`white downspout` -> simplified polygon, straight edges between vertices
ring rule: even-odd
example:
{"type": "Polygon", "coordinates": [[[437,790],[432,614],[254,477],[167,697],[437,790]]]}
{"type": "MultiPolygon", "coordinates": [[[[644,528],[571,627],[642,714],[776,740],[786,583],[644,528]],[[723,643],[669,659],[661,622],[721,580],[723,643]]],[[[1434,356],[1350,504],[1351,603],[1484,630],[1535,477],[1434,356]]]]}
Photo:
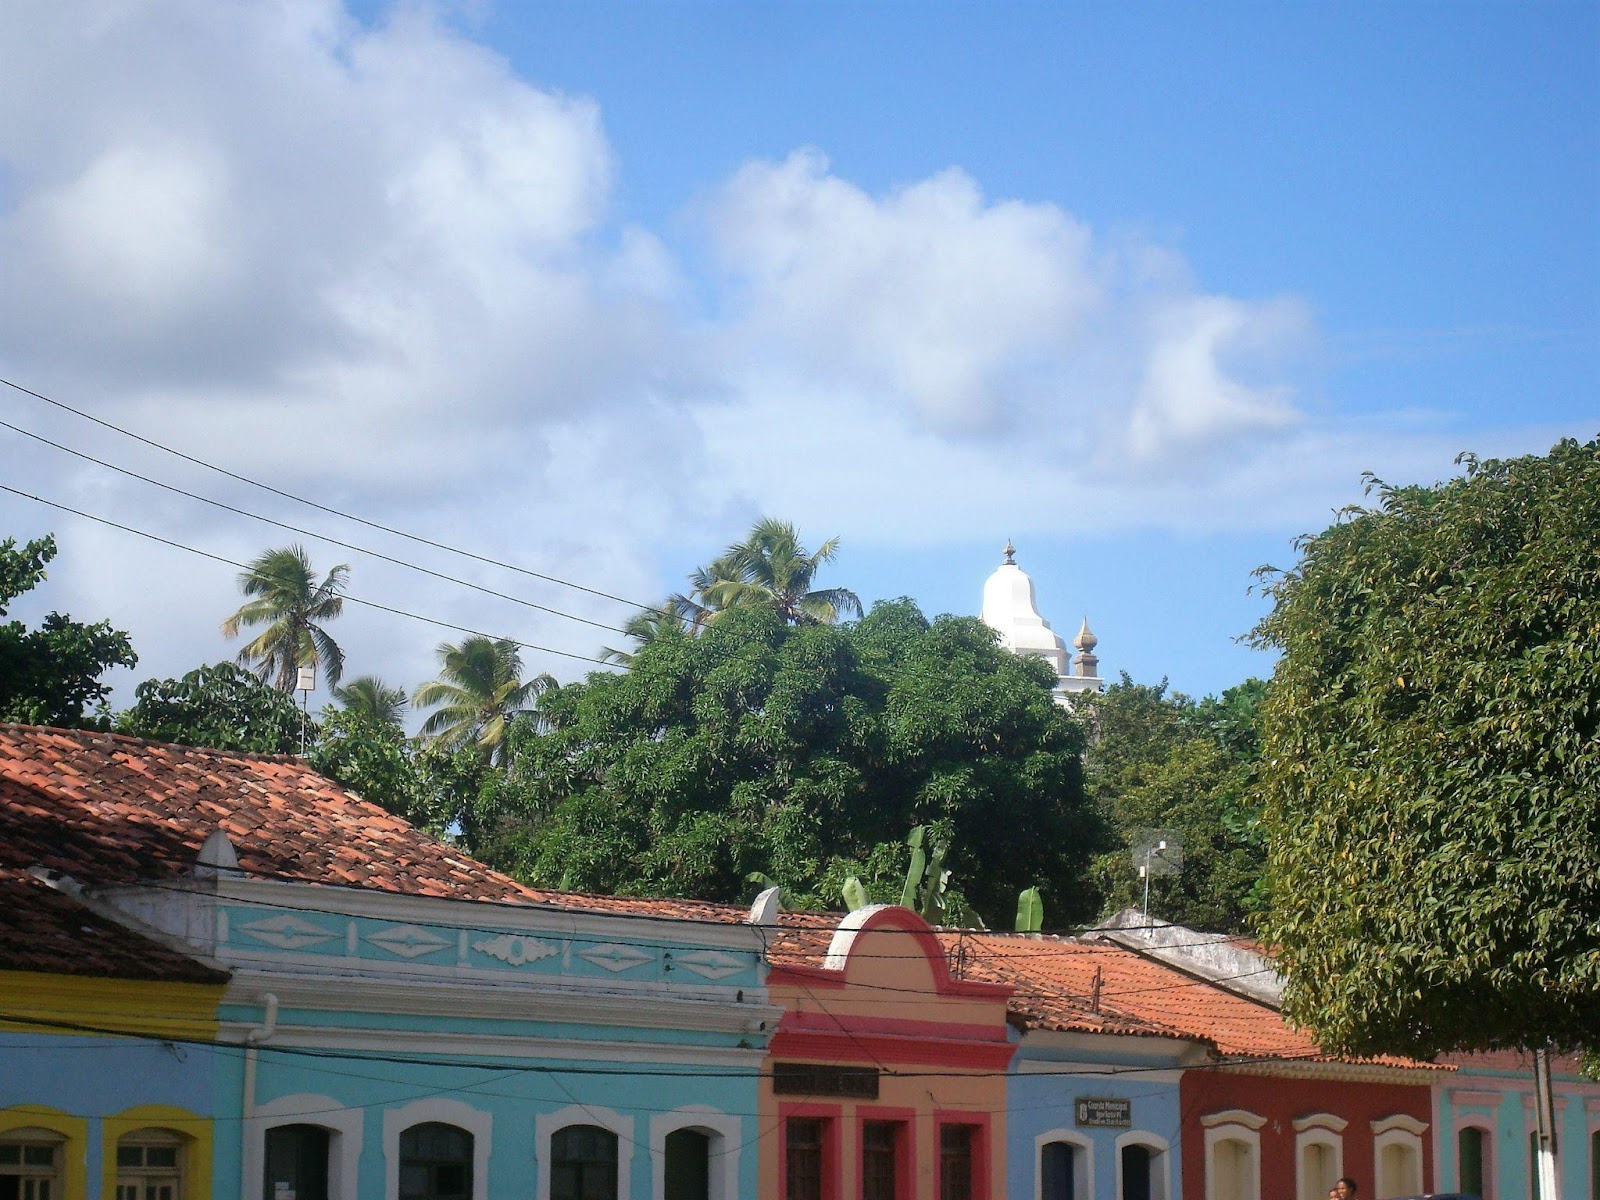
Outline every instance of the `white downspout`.
{"type": "MultiPolygon", "coordinates": [[[[263,1023],[246,1032],[244,1039],[245,1050],[241,1110],[242,1108],[241,1135],[245,1138],[254,1138],[255,1132],[252,1126],[256,1103],[257,1046],[271,1038],[276,1030],[279,1001],[275,993],[265,993],[259,997],[264,1006],[263,1023]]],[[[248,1176],[251,1156],[247,1147],[240,1145],[240,1164],[248,1176]]],[[[250,1179],[242,1180],[241,1197],[250,1197],[253,1193],[250,1179]]],[[[259,1178],[255,1184],[259,1188],[259,1178]]]]}

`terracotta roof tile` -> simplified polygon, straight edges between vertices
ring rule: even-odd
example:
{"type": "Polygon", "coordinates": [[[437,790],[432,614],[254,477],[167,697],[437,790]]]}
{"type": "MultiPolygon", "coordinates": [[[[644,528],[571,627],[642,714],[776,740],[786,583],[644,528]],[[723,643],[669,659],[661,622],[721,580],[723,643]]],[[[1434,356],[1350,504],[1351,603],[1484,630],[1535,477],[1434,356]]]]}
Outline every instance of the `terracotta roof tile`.
{"type": "Polygon", "coordinates": [[[1011,1007],[1027,1027],[1073,1031],[1125,1033],[1180,1038],[1208,1044],[1223,1057],[1369,1062],[1388,1066],[1426,1068],[1432,1065],[1396,1057],[1346,1061],[1322,1054],[1311,1036],[1290,1026],[1275,1009],[1108,942],[992,934],[962,935],[967,974],[1016,985],[1011,1007]],[[1098,977],[1098,1006],[1092,1001],[1098,977]]]}
{"type": "Polygon", "coordinates": [[[191,871],[203,841],[219,826],[231,838],[242,870],[260,877],[462,899],[526,903],[589,911],[723,923],[743,922],[748,912],[738,906],[684,900],[589,896],[531,888],[470,858],[319,774],[299,759],[218,751],[97,732],[0,723],[0,867],[46,866],[92,884],[117,884],[174,879],[191,871]]]}
{"type": "Polygon", "coordinates": [[[70,897],[20,869],[0,866],[0,910],[6,917],[0,924],[0,969],[90,977],[208,983],[226,982],[226,973],[218,971],[97,915],[70,897]]]}

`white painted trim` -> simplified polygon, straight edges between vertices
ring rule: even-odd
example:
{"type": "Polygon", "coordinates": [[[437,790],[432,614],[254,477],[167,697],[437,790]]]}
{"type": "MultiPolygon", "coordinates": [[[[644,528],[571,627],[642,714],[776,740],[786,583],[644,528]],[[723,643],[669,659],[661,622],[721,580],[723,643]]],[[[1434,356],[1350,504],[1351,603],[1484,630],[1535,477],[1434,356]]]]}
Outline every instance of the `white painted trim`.
{"type": "MultiPolygon", "coordinates": [[[[1294,1176],[1296,1197],[1304,1198],[1307,1194],[1307,1182],[1304,1177],[1305,1153],[1308,1148],[1319,1145],[1331,1148],[1333,1161],[1333,1178],[1329,1185],[1344,1176],[1343,1141],[1342,1133],[1349,1122],[1332,1114],[1320,1113],[1295,1120],[1294,1176]]],[[[1310,1200],[1324,1200],[1326,1192],[1319,1181],[1316,1193],[1310,1200]]]]}
{"type": "Polygon", "coordinates": [[[1371,1123],[1375,1134],[1373,1156],[1374,1169],[1373,1192],[1375,1200],[1389,1200],[1393,1196],[1411,1195],[1420,1192],[1424,1184],[1421,1134],[1428,1129],[1428,1125],[1405,1114],[1397,1114],[1371,1123]],[[1396,1192],[1386,1187],[1383,1164],[1384,1151],[1392,1147],[1405,1148],[1414,1159],[1414,1185],[1410,1180],[1396,1192]]]}
{"type": "Polygon", "coordinates": [[[1122,1167],[1122,1150],[1129,1145],[1140,1145],[1152,1150],[1153,1168],[1151,1183],[1151,1200],[1166,1200],[1171,1194],[1169,1142],[1156,1134],[1141,1130],[1132,1130],[1117,1136],[1114,1146],[1116,1155],[1115,1164],[1116,1196],[1120,1198],[1124,1193],[1122,1167]]]}
{"type": "Polygon", "coordinates": [[[739,1200],[739,1174],[742,1133],[740,1119],[706,1106],[688,1105],[650,1117],[650,1150],[652,1173],[652,1197],[660,1198],[665,1196],[665,1142],[670,1134],[686,1128],[709,1134],[710,1170],[709,1200],[739,1200]]]}
{"type": "Polygon", "coordinates": [[[1073,1163],[1074,1184],[1073,1195],[1081,1200],[1094,1200],[1094,1140],[1074,1129],[1059,1127],[1037,1135],[1034,1140],[1033,1169],[1033,1200],[1043,1200],[1042,1185],[1042,1155],[1045,1145],[1060,1142],[1072,1145],[1076,1151],[1073,1163]]]}
{"type": "Polygon", "coordinates": [[[1371,1130],[1375,1137],[1398,1130],[1419,1137],[1429,1128],[1429,1124],[1407,1114],[1398,1113],[1371,1121],[1371,1130]]]}
{"type": "Polygon", "coordinates": [[[607,1129],[616,1135],[618,1141],[617,1194],[620,1200],[628,1200],[632,1197],[631,1172],[633,1153],[637,1143],[632,1118],[612,1109],[595,1105],[572,1105],[556,1111],[537,1114],[535,1118],[536,1156],[536,1200],[550,1200],[551,1140],[556,1132],[571,1125],[590,1125],[607,1129]]]}
{"type": "Polygon", "coordinates": [[[1208,1129],[1224,1125],[1238,1125],[1250,1131],[1257,1131],[1265,1125],[1266,1118],[1248,1110],[1230,1109],[1203,1115],[1200,1119],[1201,1126],[1208,1129]]]}
{"type": "MultiPolygon", "coordinates": [[[[278,1025],[273,1045],[336,1050],[433,1054],[455,1058],[472,1056],[643,1064],[709,1066],[758,1072],[764,1055],[763,1049],[569,1039],[392,1030],[370,1028],[290,1026],[278,1025]]],[[[248,1023],[223,1023],[219,1028],[237,1038],[254,1026],[248,1023]]]]}
{"type": "Polygon", "coordinates": [[[1266,1119],[1242,1110],[1229,1110],[1209,1117],[1203,1117],[1206,1191],[1206,1200],[1220,1200],[1216,1179],[1215,1149],[1219,1142],[1234,1141],[1244,1144],[1249,1149],[1250,1165],[1248,1194],[1241,1200],[1260,1200],[1261,1175],[1260,1130],[1266,1119]],[[1213,1121],[1211,1117],[1224,1118],[1241,1118],[1228,1121],[1213,1121]]]}
{"type": "Polygon", "coordinates": [[[688,1030],[743,1035],[775,1029],[783,1008],[767,1003],[765,989],[688,989],[665,985],[597,986],[590,982],[551,977],[509,981],[499,977],[482,978],[476,972],[459,972],[435,979],[410,979],[350,972],[334,973],[307,972],[302,958],[293,970],[237,969],[224,994],[222,1005],[256,1006],[265,990],[279,996],[281,1008],[429,1016],[447,1013],[460,1018],[488,1018],[526,1021],[534,1010],[541,1021],[623,1025],[632,1028],[688,1030]]]}
{"type": "Polygon", "coordinates": [[[314,1094],[296,1094],[280,1097],[255,1107],[254,1114],[242,1121],[241,1174],[241,1198],[251,1200],[263,1192],[265,1165],[264,1143],[267,1131],[272,1127],[295,1124],[314,1125],[330,1131],[328,1200],[357,1200],[359,1165],[362,1148],[364,1113],[361,1108],[348,1108],[330,1097],[314,1094]]]}
{"type": "Polygon", "coordinates": [[[385,1200],[398,1200],[399,1142],[402,1132],[416,1125],[435,1122],[458,1127],[468,1132],[473,1137],[473,1200],[488,1200],[488,1175],[492,1146],[492,1114],[475,1109],[461,1101],[434,1095],[397,1108],[386,1109],[383,1114],[383,1144],[385,1171],[385,1200]]]}
{"type": "Polygon", "coordinates": [[[1292,1126],[1296,1132],[1314,1129],[1326,1130],[1336,1134],[1342,1134],[1348,1124],[1347,1120],[1331,1113],[1321,1112],[1306,1115],[1293,1120],[1292,1126]]]}

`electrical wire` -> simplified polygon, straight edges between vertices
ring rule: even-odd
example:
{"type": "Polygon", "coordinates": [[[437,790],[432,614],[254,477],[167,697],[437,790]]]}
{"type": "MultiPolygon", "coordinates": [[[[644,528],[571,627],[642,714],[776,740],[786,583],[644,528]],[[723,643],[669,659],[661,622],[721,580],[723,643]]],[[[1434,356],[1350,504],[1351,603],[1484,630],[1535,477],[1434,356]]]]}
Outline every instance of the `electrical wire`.
{"type": "Polygon", "coordinates": [[[293,525],[186,490],[76,450],[0,419],[0,427],[109,470],[180,496],[293,533],[361,554],[532,609],[608,631],[627,635],[626,629],[531,601],[365,547],[293,525]]]}
{"type": "Polygon", "coordinates": [[[657,605],[640,603],[606,591],[474,553],[316,502],[219,466],[108,421],[4,377],[0,377],[0,384],[89,422],[189,463],[277,496],[381,532],[482,563],[637,608],[663,612],[657,605]]]}
{"type": "MultiPolygon", "coordinates": [[[[179,550],[242,570],[249,570],[249,565],[91,513],[0,483],[0,490],[97,523],[179,550]]],[[[480,630],[420,614],[345,593],[341,598],[346,602],[478,637],[495,637],[480,630]]],[[[604,666],[611,665],[602,659],[515,639],[505,639],[522,648],[604,666]]]]}

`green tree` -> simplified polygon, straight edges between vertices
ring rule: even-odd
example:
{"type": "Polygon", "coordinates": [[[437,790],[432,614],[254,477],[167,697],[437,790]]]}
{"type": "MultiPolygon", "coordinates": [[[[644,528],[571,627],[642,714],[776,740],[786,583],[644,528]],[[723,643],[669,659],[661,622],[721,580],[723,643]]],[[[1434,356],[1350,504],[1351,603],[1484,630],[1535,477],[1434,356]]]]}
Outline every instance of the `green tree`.
{"type": "Polygon", "coordinates": [[[661,637],[639,649],[627,674],[598,673],[548,693],[540,704],[549,731],[521,730],[514,736],[508,774],[486,819],[481,854],[542,884],[621,893],[739,899],[753,871],[782,881],[791,904],[815,907],[833,903],[850,874],[898,896],[906,872],[905,839],[915,825],[936,825],[953,849],[946,864],[979,914],[1009,916],[1021,887],[1039,885],[1062,921],[1093,912],[1080,877],[1104,830],[1082,793],[1080,727],[1052,699],[1048,665],[1002,651],[992,632],[972,618],[942,617],[930,624],[908,599],[880,605],[856,625],[788,624],[775,605],[730,607],[698,637],[661,637]]]}
{"type": "MultiPolygon", "coordinates": [[[[103,622],[86,625],[52,611],[37,629],[29,630],[19,621],[0,623],[0,720],[68,727],[97,722],[98,718],[86,717],[85,709],[103,706],[110,689],[100,678],[112,666],[133,667],[137,661],[128,635],[103,622]]],[[[56,554],[55,540],[48,536],[29,541],[19,549],[13,538],[0,543],[0,618],[6,615],[10,603],[46,578],[45,566],[56,554]]]]}
{"type": "Polygon", "coordinates": [[[364,721],[378,728],[401,730],[408,702],[404,689],[391,687],[375,676],[361,676],[345,684],[330,688],[333,699],[356,719],[364,721]]]}
{"type": "Polygon", "coordinates": [[[1143,902],[1143,882],[1131,853],[1141,834],[1156,829],[1176,832],[1182,844],[1182,870],[1175,875],[1157,876],[1150,883],[1151,914],[1197,929],[1244,933],[1264,904],[1265,844],[1260,825],[1260,801],[1253,787],[1259,756],[1256,715],[1266,684],[1255,679],[1197,703],[1178,693],[1168,694],[1165,681],[1156,686],[1135,684],[1125,674],[1120,682],[1081,703],[1095,734],[1086,757],[1090,794],[1109,816],[1122,845],[1097,859],[1093,873],[1108,912],[1143,902]]]}
{"type": "Polygon", "coordinates": [[[434,709],[422,726],[421,736],[444,747],[474,745],[490,762],[499,763],[509,724],[525,714],[530,715],[537,698],[556,683],[547,673],[523,681],[520,651],[514,640],[473,635],[456,644],[444,643],[438,647],[441,669],[439,678],[419,686],[412,699],[417,708],[434,709]]]}
{"type": "Polygon", "coordinates": [[[1269,583],[1274,609],[1256,630],[1257,642],[1283,651],[1263,710],[1261,779],[1266,798],[1273,905],[1264,929],[1287,973],[1286,1011],[1335,1051],[1429,1054],[1442,1050],[1554,1043],[1600,1047],[1600,620],[1600,443],[1567,440],[1544,456],[1466,462],[1465,475],[1431,487],[1372,484],[1377,505],[1351,509],[1329,530],[1301,540],[1299,565],[1269,583]]]}
{"type": "Polygon", "coordinates": [[[146,680],[135,688],[135,704],[117,716],[118,731],[153,740],[250,753],[294,754],[300,750],[303,728],[308,742],[318,735],[316,723],[308,722],[289,696],[265,684],[252,673],[231,663],[224,662],[201,667],[177,679],[146,680]]]}
{"type": "Polygon", "coordinates": [[[285,693],[294,691],[299,667],[320,664],[325,684],[331,688],[341,680],[344,655],[322,624],[341,615],[349,567],[342,564],[331,569],[321,582],[317,582],[306,551],[299,545],[265,551],[239,577],[239,587],[249,600],[222,624],[223,635],[232,639],[244,628],[265,627],[238,655],[238,662],[255,665],[258,675],[285,693]]]}

